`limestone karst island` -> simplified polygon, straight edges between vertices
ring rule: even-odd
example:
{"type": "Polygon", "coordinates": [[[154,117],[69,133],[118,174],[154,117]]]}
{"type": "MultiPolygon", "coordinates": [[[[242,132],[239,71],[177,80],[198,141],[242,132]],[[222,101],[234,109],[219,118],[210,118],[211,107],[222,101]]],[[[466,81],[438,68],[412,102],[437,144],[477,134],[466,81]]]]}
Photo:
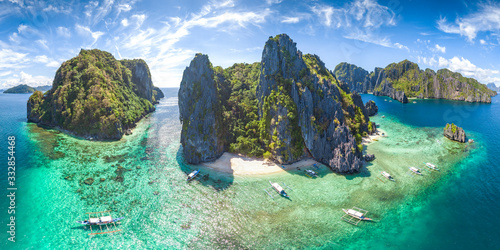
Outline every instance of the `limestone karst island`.
{"type": "Polygon", "coordinates": [[[0,0],[0,140],[3,145],[1,178],[0,222],[3,226],[0,249],[333,249],[409,249],[499,249],[500,157],[500,0],[476,1],[306,0],[231,0],[185,1],[119,0],[66,1],[0,0]]]}

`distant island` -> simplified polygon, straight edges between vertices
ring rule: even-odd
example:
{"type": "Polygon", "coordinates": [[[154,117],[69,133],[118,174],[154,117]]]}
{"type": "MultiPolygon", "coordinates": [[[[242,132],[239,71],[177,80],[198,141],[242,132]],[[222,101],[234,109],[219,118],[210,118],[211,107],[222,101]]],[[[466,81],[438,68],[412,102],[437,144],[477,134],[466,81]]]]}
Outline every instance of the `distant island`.
{"type": "Polygon", "coordinates": [[[407,103],[409,97],[418,98],[445,99],[472,102],[476,102],[491,103],[491,97],[497,94],[496,92],[491,90],[485,85],[472,78],[463,77],[460,73],[453,72],[447,69],[441,69],[436,72],[430,69],[421,70],[416,63],[405,60],[398,63],[393,63],[384,68],[377,68],[373,71],[369,72],[358,66],[347,63],[341,63],[335,67],[334,73],[338,79],[347,83],[352,91],[363,93],[373,92],[374,95],[391,97],[403,103],[407,103]]]}
{"type": "Polygon", "coordinates": [[[275,37],[270,37],[264,47],[261,62],[250,64],[239,63],[227,68],[213,67],[207,55],[197,54],[184,72],[178,95],[180,118],[182,124],[181,141],[184,158],[188,163],[196,164],[216,160],[226,151],[256,157],[263,157],[280,164],[288,164],[307,158],[312,158],[328,166],[334,171],[344,173],[357,172],[362,165],[362,137],[376,132],[376,125],[369,120],[368,112],[359,94],[350,91],[348,85],[338,80],[317,55],[302,54],[288,35],[282,34],[275,37]]]}
{"type": "Polygon", "coordinates": [[[51,89],[52,86],[48,85],[36,87],[31,87],[25,84],[22,84],[5,90],[3,93],[14,94],[20,94],[33,93],[38,90],[38,91],[42,91],[44,92],[50,89],[51,89]]]}
{"type": "Polygon", "coordinates": [[[153,85],[148,65],[142,59],[126,60],[116,60],[110,53],[96,49],[86,50],[81,49],[79,55],[63,63],[56,73],[51,89],[45,94],[40,91],[35,91],[28,100],[27,107],[27,120],[44,126],[57,128],[74,135],[95,140],[119,139],[125,134],[130,134],[136,123],[149,113],[155,110],[154,106],[163,95],[160,89],[153,85]]]}
{"type": "Polygon", "coordinates": [[[498,87],[493,83],[488,83],[487,86],[488,88],[496,92],[500,92],[500,87],[498,87]]]}

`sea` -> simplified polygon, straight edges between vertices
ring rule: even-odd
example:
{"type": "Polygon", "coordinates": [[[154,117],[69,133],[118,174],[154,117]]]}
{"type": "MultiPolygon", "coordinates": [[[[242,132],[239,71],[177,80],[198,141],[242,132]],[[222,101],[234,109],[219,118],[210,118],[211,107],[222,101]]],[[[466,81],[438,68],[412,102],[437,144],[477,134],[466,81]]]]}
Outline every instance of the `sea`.
{"type": "Polygon", "coordinates": [[[500,96],[493,97],[491,105],[444,100],[411,99],[407,105],[388,98],[364,94],[363,101],[374,100],[379,108],[379,113],[371,118],[385,135],[364,147],[365,153],[375,154],[376,160],[366,164],[359,173],[351,175],[336,174],[320,164],[317,178],[312,179],[304,175],[303,169],[262,176],[236,176],[185,163],[181,151],[177,88],[164,88],[165,98],[156,106],[156,110],[140,122],[132,134],[118,141],[99,142],[83,140],[55,130],[41,128],[26,121],[26,103],[30,94],[0,94],[0,229],[0,249],[292,249],[499,249],[500,231],[500,96]],[[109,211],[113,217],[124,217],[120,224],[102,230],[122,230],[113,234],[88,235],[101,230],[75,223],[89,218],[88,212],[109,211]],[[442,135],[446,123],[454,123],[463,128],[474,143],[463,144],[448,140],[442,135]],[[356,226],[342,220],[343,208],[364,208],[373,222],[362,221],[356,226]],[[270,187],[269,180],[285,185],[291,199],[270,196],[264,191],[270,187]],[[9,143],[14,144],[15,169],[9,168],[9,143]],[[202,172],[196,180],[186,183],[186,175],[198,168],[202,172]],[[409,172],[409,166],[421,167],[423,175],[417,176],[409,172]],[[425,162],[433,162],[441,171],[433,171],[425,167],[425,162]],[[384,179],[380,171],[387,171],[394,177],[395,182],[384,179]]]}

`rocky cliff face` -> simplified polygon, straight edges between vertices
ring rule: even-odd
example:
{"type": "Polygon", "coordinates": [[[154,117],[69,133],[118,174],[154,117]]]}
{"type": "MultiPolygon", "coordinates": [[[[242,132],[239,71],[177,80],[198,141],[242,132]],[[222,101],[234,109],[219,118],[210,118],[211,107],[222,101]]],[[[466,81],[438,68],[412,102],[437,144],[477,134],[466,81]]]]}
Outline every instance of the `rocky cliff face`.
{"type": "Polygon", "coordinates": [[[131,133],[130,129],[134,127],[137,122],[148,113],[154,111],[152,92],[153,87],[148,67],[143,60],[129,60],[121,61],[128,66],[126,67],[109,53],[95,49],[93,50],[81,50],[78,56],[63,63],[56,73],[52,87],[45,95],[38,91],[31,96],[27,104],[27,118],[29,122],[33,122],[43,125],[58,128],[75,135],[91,139],[101,140],[110,139],[119,139],[126,133],[131,133]]]}
{"type": "Polygon", "coordinates": [[[213,161],[222,155],[224,149],[224,145],[222,139],[223,130],[222,117],[222,112],[218,95],[216,82],[214,80],[214,71],[207,55],[197,54],[188,67],[184,71],[178,95],[178,101],[180,116],[180,120],[182,124],[181,141],[184,157],[187,162],[193,164],[197,164],[201,162],[213,161]]]}
{"type": "Polygon", "coordinates": [[[404,103],[407,102],[407,97],[442,99],[458,100],[470,102],[478,102],[491,103],[491,97],[497,94],[490,90],[484,85],[471,78],[467,78],[458,73],[452,72],[446,69],[442,69],[435,72],[431,69],[421,70],[418,65],[407,60],[397,63],[393,63],[384,68],[377,68],[369,74],[352,64],[341,63],[336,68],[335,74],[341,76],[338,78],[344,81],[351,87],[357,91],[364,93],[371,92],[375,95],[386,96],[390,97],[404,103]]]}
{"type": "Polygon", "coordinates": [[[376,114],[378,111],[378,107],[374,101],[371,100],[369,101],[365,104],[366,109],[368,113],[368,116],[372,116],[376,114]]]}
{"type": "MultiPolygon", "coordinates": [[[[357,172],[362,165],[362,159],[360,143],[362,135],[374,132],[375,125],[369,121],[368,114],[359,94],[351,93],[348,86],[339,82],[316,55],[304,55],[296,48],[296,44],[285,34],[269,38],[263,50],[258,83],[255,92],[258,116],[242,125],[249,131],[236,137],[237,142],[227,142],[235,152],[242,150],[260,152],[254,148],[258,144],[265,156],[279,163],[291,163],[309,156],[329,166],[335,171],[345,173],[357,172]]],[[[236,69],[246,67],[235,65],[226,71],[217,67],[217,74],[209,70],[208,66],[201,70],[191,70],[193,64],[200,60],[197,54],[190,67],[186,69],[179,93],[179,105],[183,127],[181,139],[186,159],[192,159],[191,151],[196,151],[200,147],[205,149],[203,155],[211,155],[207,158],[197,157],[193,162],[210,160],[222,153],[221,141],[216,135],[235,128],[225,128],[226,123],[217,126],[217,121],[200,115],[192,115],[201,112],[202,107],[212,105],[210,110],[217,110],[215,100],[218,96],[227,115],[241,115],[238,99],[251,103],[252,94],[248,92],[252,87],[245,84],[228,84],[229,77],[233,80],[239,79],[238,75],[252,70],[250,65],[244,70],[235,73],[236,69]],[[208,75],[202,92],[207,96],[192,97],[196,94],[195,87],[187,88],[189,82],[200,82],[199,75],[208,75]],[[200,140],[201,134],[192,131],[215,123],[214,129],[220,132],[204,135],[212,147],[208,147],[205,140],[200,140]],[[198,104],[188,110],[190,100],[200,100],[200,109],[196,108],[198,104]],[[244,96],[239,96],[232,91],[242,91],[242,88],[249,88],[244,96]],[[185,146],[191,134],[194,139],[188,151],[185,146]],[[213,84],[209,76],[217,80],[213,84]]],[[[237,122],[230,120],[229,124],[242,123],[247,117],[237,122]]],[[[203,65],[210,63],[203,61],[203,65]]]]}
{"type": "Polygon", "coordinates": [[[449,124],[448,123],[444,129],[444,136],[452,140],[464,143],[466,140],[466,136],[465,131],[461,128],[452,123],[451,125],[449,124]]]}
{"type": "Polygon", "coordinates": [[[494,84],[496,83],[488,83],[487,86],[490,90],[492,90],[496,92],[500,92],[500,87],[498,87],[494,84]]]}

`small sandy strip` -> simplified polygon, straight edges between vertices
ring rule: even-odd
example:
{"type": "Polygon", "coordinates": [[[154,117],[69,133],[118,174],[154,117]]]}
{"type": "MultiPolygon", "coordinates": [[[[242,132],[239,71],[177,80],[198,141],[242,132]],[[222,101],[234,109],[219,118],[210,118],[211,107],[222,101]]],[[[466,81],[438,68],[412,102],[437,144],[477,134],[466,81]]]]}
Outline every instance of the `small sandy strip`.
{"type": "Polygon", "coordinates": [[[312,166],[314,164],[318,164],[318,162],[312,159],[306,159],[296,162],[292,164],[284,165],[278,165],[272,162],[270,162],[261,158],[253,158],[225,152],[220,158],[213,162],[208,162],[200,164],[221,172],[230,173],[234,175],[261,175],[272,174],[294,169],[312,166]]]}

